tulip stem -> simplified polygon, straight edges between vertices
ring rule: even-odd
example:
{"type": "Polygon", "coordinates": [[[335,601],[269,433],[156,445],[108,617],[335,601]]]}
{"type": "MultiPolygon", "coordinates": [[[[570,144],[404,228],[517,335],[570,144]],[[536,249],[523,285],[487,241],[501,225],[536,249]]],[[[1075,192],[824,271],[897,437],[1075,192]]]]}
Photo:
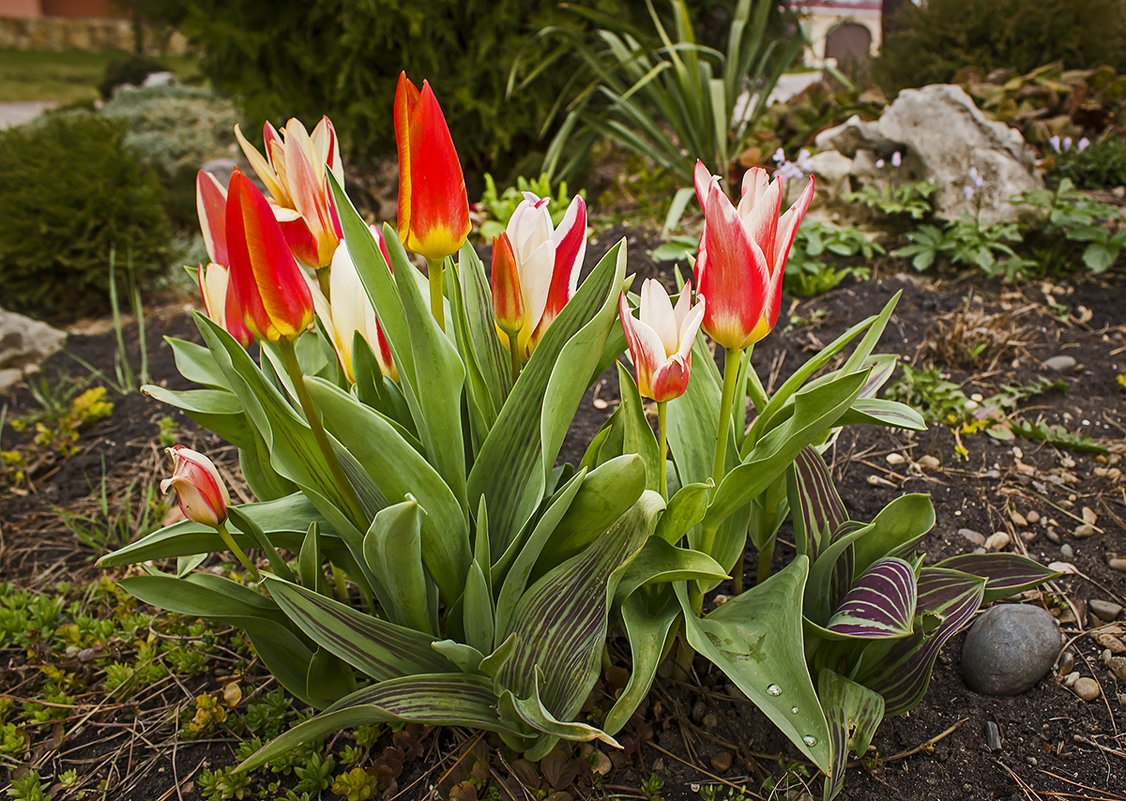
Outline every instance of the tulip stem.
{"type": "Polygon", "coordinates": [[[667,468],[667,424],[666,413],[667,401],[657,402],[658,422],[658,443],[659,457],[658,478],[659,490],[662,497],[667,501],[668,495],[666,474],[667,468]]]}
{"type": "Polygon", "coordinates": [[[431,307],[432,313],[440,328],[445,332],[444,317],[444,306],[443,285],[444,259],[431,259],[427,258],[431,307]]]}
{"type": "MultiPolygon", "coordinates": [[[[719,486],[725,474],[726,464],[727,434],[731,424],[731,415],[741,359],[743,354],[743,349],[725,348],[724,380],[717,429],[715,452],[712,477],[713,481],[713,495],[719,486]]],[[[718,527],[718,523],[704,524],[700,550],[711,556],[718,527]]]]}
{"type": "Polygon", "coordinates": [[[312,400],[308,392],[292,341],[282,340],[278,344],[283,363],[296,392],[300,404],[318,447],[327,464],[348,508],[348,512],[354,524],[362,531],[367,530],[367,516],[357,494],[328,438],[312,400]]]}
{"type": "Polygon", "coordinates": [[[229,550],[234,554],[237,559],[250,574],[255,581],[259,581],[261,577],[256,567],[249,559],[246,554],[234,539],[226,525],[226,520],[219,522],[215,527],[217,532],[229,550]]]}
{"type": "Polygon", "coordinates": [[[511,360],[512,378],[514,384],[517,380],[520,373],[520,362],[518,346],[518,332],[506,332],[508,340],[511,360]]]}

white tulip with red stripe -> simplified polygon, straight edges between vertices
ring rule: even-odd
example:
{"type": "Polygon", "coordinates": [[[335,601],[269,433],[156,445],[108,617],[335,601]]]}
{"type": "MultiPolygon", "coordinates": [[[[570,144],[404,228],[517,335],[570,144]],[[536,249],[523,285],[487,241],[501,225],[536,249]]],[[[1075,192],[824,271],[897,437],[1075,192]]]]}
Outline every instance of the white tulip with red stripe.
{"type": "Polygon", "coordinates": [[[174,461],[173,475],[161,482],[160,487],[163,494],[175,488],[180,509],[186,518],[200,524],[217,528],[226,521],[230,497],[218,470],[209,458],[198,452],[181,445],[175,445],[166,450],[174,461]]]}
{"type": "Polygon", "coordinates": [[[687,388],[691,363],[691,347],[705,314],[705,299],[698,294],[696,304],[691,303],[691,286],[686,286],[681,293],[675,308],[663,286],[654,279],[648,279],[642,284],[639,319],[635,319],[629,309],[624,292],[620,297],[619,313],[635,369],[639,394],[662,403],[681,396],[687,388]]]}

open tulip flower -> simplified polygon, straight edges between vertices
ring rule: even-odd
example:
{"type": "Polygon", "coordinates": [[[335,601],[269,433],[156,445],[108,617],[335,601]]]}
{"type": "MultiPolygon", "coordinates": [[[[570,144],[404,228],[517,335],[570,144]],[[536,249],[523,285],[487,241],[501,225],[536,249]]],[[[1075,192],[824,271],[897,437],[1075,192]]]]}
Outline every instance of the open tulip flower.
{"type": "MultiPolygon", "coordinates": [[[[340,362],[350,382],[355,383],[353,364],[353,346],[355,333],[359,332],[372,348],[382,372],[393,380],[398,382],[398,375],[386,340],[379,327],[374,309],[363,286],[345,242],[343,242],[334,255],[330,275],[330,310],[332,339],[340,362]]],[[[386,262],[390,266],[390,260],[381,231],[377,226],[371,224],[369,228],[386,262]]]]}
{"type": "Polygon", "coordinates": [[[206,526],[217,527],[227,519],[227,508],[230,504],[230,497],[218,470],[208,457],[183,445],[174,445],[166,450],[174,461],[173,475],[160,483],[162,493],[175,489],[181,511],[187,519],[206,526]]]}
{"type": "MultiPolygon", "coordinates": [[[[498,309],[498,321],[503,331],[507,324],[515,330],[516,354],[522,362],[527,360],[548,327],[574,294],[580,269],[585,255],[587,212],[584,200],[576,194],[558,228],[554,227],[547,206],[549,200],[525,191],[523,200],[512,215],[502,237],[511,251],[514,269],[505,270],[504,286],[498,286],[498,276],[493,277],[494,307],[498,309]],[[499,309],[506,307],[514,309],[518,306],[522,314],[519,327],[515,328],[499,309]],[[498,292],[510,299],[498,303],[498,292]]],[[[494,265],[498,256],[494,253],[494,265]]]]}
{"type": "Polygon", "coordinates": [[[692,345],[705,314],[705,299],[698,294],[696,304],[691,303],[691,287],[685,287],[674,308],[664,287],[656,279],[647,279],[642,286],[638,320],[631,315],[624,292],[620,297],[619,314],[636,374],[639,393],[660,403],[682,396],[688,385],[692,345]]]}
{"type": "Polygon", "coordinates": [[[293,341],[312,324],[314,312],[313,297],[306,277],[289,249],[280,225],[263,195],[244,174],[237,170],[233,174],[228,188],[225,213],[230,289],[234,299],[226,304],[228,322],[234,312],[252,335],[271,342],[293,341]]]}
{"type": "Polygon", "coordinates": [[[280,133],[267,121],[263,130],[265,156],[252,146],[235,125],[236,137],[250,163],[272,196],[272,209],[296,258],[307,265],[320,269],[328,266],[342,236],[340,225],[326,180],[326,170],[331,171],[339,182],[343,183],[343,172],[336,135],[327,115],[316,126],[311,136],[299,120],[291,118],[280,133]]]}
{"type": "Polygon", "coordinates": [[[718,177],[711,175],[699,160],[694,171],[696,191],[705,215],[705,224],[695,269],[696,289],[709,300],[701,328],[718,344],[728,349],[742,350],[766,336],[776,323],[781,303],[781,285],[786,262],[795,234],[810,204],[814,189],[813,176],[796,202],[779,218],[784,191],[783,178],[776,176],[772,182],[762,168],[754,167],[744,175],[741,198],[737,208],[727,196],[718,177]]]}

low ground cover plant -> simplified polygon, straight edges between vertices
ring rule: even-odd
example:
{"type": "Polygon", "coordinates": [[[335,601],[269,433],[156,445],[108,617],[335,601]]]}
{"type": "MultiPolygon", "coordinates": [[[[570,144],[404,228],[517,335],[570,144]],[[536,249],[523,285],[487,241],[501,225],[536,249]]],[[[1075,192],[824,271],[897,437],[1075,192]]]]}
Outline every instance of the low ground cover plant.
{"type": "MultiPolygon", "coordinates": [[[[376,724],[452,724],[488,731],[531,761],[548,756],[560,739],[618,744],[616,736],[645,698],[663,661],[686,671],[695,653],[711,660],[826,776],[825,797],[838,792],[849,749],[861,756],[884,714],[903,714],[921,699],[937,651],[985,599],[1010,594],[1054,575],[1020,556],[989,557],[924,569],[913,548],[935,521],[926,496],[898,498],[868,524],[847,520],[820,461],[843,425],[862,423],[917,430],[925,423],[909,406],[877,396],[897,364],[895,356],[874,352],[896,299],[825,346],[771,393],[753,369],[752,350],[778,322],[786,261],[815,189],[812,179],[784,213],[785,179],[748,170],[736,205],[722,180],[697,161],[694,190],[706,221],[692,275],[673,294],[653,280],[630,290],[626,241],[612,246],[580,284],[578,271],[586,249],[587,205],[578,195],[553,219],[547,199],[527,192],[493,242],[491,271],[466,243],[471,227],[464,177],[437,98],[427,82],[419,89],[403,74],[393,104],[400,171],[398,229],[366,225],[345,192],[339,142],[327,117],[310,132],[299,121],[264,128],[265,153],[239,139],[269,198],[238,170],[225,188],[204,172],[197,177],[198,205],[210,263],[197,271],[207,313],[195,317],[204,345],[170,340],[179,370],[197,389],[144,388],[235,445],[255,502],[235,505],[210,458],[173,445],[174,472],[161,486],[176,493],[185,519],[103,557],[104,566],[177,558],[175,569],[150,565],[120,581],[125,591],[159,608],[238,626],[282,687],[319,713],[244,749],[241,771],[286,760],[294,748],[334,731],[376,724]],[[609,368],[617,371],[622,401],[576,465],[555,463],[583,393],[609,368]],[[612,707],[591,718],[579,714],[600,673],[607,636],[618,620],[631,648],[630,676],[612,707]],[[778,530],[789,514],[800,532],[798,554],[778,572],[771,572],[778,530]],[[245,570],[245,582],[197,568],[208,552],[229,552],[245,570]],[[731,599],[708,613],[710,593],[730,577],[731,599]],[[743,586],[748,543],[758,557],[752,587],[743,586]],[[647,399],[656,407],[656,432],[646,416],[647,399]]],[[[201,728],[220,713],[214,698],[195,710],[201,728]]],[[[309,768],[326,783],[332,771],[309,768]]]]}

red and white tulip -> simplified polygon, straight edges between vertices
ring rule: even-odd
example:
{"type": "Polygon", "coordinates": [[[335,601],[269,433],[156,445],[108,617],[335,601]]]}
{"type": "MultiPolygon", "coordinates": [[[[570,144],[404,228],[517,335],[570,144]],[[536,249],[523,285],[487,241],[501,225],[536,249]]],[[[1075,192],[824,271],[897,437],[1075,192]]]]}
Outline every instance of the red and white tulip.
{"type": "Polygon", "coordinates": [[[811,202],[814,190],[813,176],[796,202],[779,218],[784,191],[784,181],[779,175],[770,181],[765,170],[755,167],[744,175],[741,198],[737,208],[727,196],[718,177],[710,175],[706,167],[698,161],[695,170],[696,193],[705,213],[705,224],[695,268],[696,290],[707,299],[707,308],[702,325],[703,330],[725,349],[741,350],[766,336],[774,328],[780,309],[782,280],[786,261],[797,230],[811,202]]]}
{"type": "Polygon", "coordinates": [[[202,525],[217,527],[226,521],[230,497],[218,470],[209,458],[198,452],[181,445],[174,445],[166,451],[174,459],[173,475],[161,482],[160,487],[163,494],[175,488],[180,509],[186,518],[202,525]]]}
{"type": "Polygon", "coordinates": [[[642,284],[639,318],[634,318],[629,308],[625,293],[620,294],[619,314],[634,365],[639,393],[661,403],[677,398],[685,392],[689,379],[692,346],[705,314],[706,299],[698,295],[694,305],[691,300],[691,286],[684,287],[674,307],[664,287],[656,279],[648,279],[642,284]]]}

